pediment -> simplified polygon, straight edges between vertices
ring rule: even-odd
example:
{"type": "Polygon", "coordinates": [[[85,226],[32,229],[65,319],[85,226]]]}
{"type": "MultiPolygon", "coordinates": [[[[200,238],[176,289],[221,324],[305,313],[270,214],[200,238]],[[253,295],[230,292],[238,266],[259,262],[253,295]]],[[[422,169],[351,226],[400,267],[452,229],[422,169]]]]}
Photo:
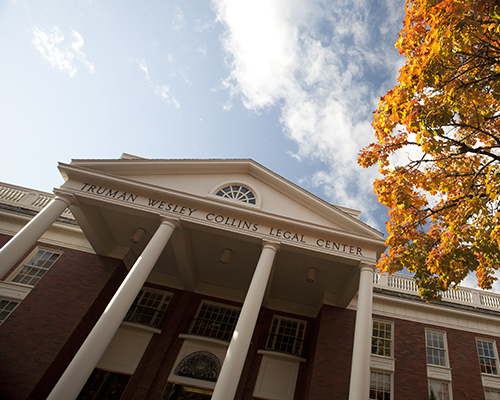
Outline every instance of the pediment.
{"type": "Polygon", "coordinates": [[[317,226],[379,239],[382,238],[382,234],[358,220],[356,211],[335,206],[326,202],[297,186],[252,160],[150,160],[127,155],[117,160],[73,160],[70,165],[60,164],[60,169],[65,179],[72,179],[81,171],[98,172],[103,176],[108,175],[123,181],[158,188],[162,188],[198,198],[218,202],[223,206],[240,207],[245,210],[250,210],[292,221],[301,221],[317,226]],[[251,192],[255,196],[253,201],[232,198],[231,194],[222,198],[220,190],[228,187],[233,188],[240,187],[251,192]]]}

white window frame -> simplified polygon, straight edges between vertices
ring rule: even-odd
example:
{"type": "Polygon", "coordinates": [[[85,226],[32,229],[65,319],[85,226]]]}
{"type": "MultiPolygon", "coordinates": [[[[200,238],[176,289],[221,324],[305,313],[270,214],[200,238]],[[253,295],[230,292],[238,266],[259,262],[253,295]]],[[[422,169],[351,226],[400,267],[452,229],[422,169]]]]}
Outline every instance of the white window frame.
{"type": "Polygon", "coordinates": [[[274,315],[266,342],[266,350],[276,351],[297,356],[302,356],[304,349],[305,334],[307,326],[307,321],[278,315],[274,315]],[[297,327],[293,335],[288,335],[280,331],[287,328],[284,324],[291,323],[297,324],[297,327]],[[284,337],[289,338],[292,343],[286,343],[279,340],[284,337]],[[288,346],[291,344],[292,348],[291,351],[283,350],[282,346],[288,346]],[[274,331],[275,327],[277,331],[274,331]]]}
{"type": "Polygon", "coordinates": [[[44,247],[37,247],[26,257],[14,271],[6,280],[8,282],[34,287],[43,277],[50,269],[53,265],[60,257],[63,253],[62,251],[44,247]],[[57,255],[57,257],[47,268],[43,268],[43,266],[38,266],[34,264],[30,265],[29,262],[32,261],[39,251],[43,252],[52,253],[53,255],[57,255]],[[39,271],[35,274],[26,274],[23,272],[26,268],[26,272],[32,272],[35,270],[39,271]],[[25,278],[32,276],[27,282],[22,282],[25,278]],[[18,278],[21,274],[25,274],[23,278],[18,280],[18,278]],[[34,283],[33,282],[34,279],[38,279],[34,283]]]}
{"type": "Polygon", "coordinates": [[[22,300],[17,300],[1,297],[0,298],[0,325],[4,323],[7,318],[9,318],[12,313],[19,305],[21,301],[22,300]]]}
{"type": "MultiPolygon", "coordinates": [[[[372,337],[371,348],[371,355],[392,358],[394,353],[394,322],[390,321],[378,319],[373,319],[372,324],[372,334],[371,339],[372,337]],[[376,330],[379,332],[381,331],[379,327],[375,328],[376,324],[384,324],[390,326],[390,339],[380,336],[375,336],[374,334],[376,330]],[[385,354],[386,353],[384,350],[384,354],[380,354],[380,349],[386,349],[386,346],[379,346],[380,343],[386,343],[386,341],[390,343],[389,351],[389,355],[385,354]],[[376,352],[374,352],[374,346],[376,346],[376,352]]],[[[388,332],[385,330],[384,328],[384,332],[388,332]]]]}
{"type": "Polygon", "coordinates": [[[144,285],[139,292],[134,302],[127,313],[125,320],[127,322],[139,324],[156,328],[158,329],[166,313],[166,310],[171,300],[173,293],[158,289],[152,288],[144,285]],[[147,298],[148,295],[153,295],[156,299],[147,298]],[[151,301],[158,304],[151,304],[151,301]]]}
{"type": "Polygon", "coordinates": [[[484,388],[485,396],[485,400],[500,400],[500,390],[488,388],[484,388]],[[493,396],[488,396],[488,392],[491,394],[495,395],[493,396]]]}
{"type": "Polygon", "coordinates": [[[238,307],[210,301],[202,300],[195,316],[190,326],[188,333],[200,336],[208,337],[228,342],[230,341],[238,320],[241,309],[241,307],[238,307]],[[200,314],[208,311],[202,309],[205,307],[211,307],[219,307],[220,309],[227,310],[228,315],[221,314],[217,314],[217,318],[213,320],[210,318],[204,318],[200,317],[200,314]],[[235,318],[233,328],[230,332],[227,328],[233,324],[228,322],[224,317],[231,320],[235,318]],[[233,312],[237,313],[236,318],[233,312]]]}
{"type": "Polygon", "coordinates": [[[436,397],[437,400],[452,400],[453,398],[451,381],[447,381],[435,379],[428,379],[429,397],[430,399],[431,393],[431,382],[433,383],[437,383],[443,385],[447,385],[448,389],[448,398],[446,399],[447,398],[438,397],[438,394],[435,393],[436,397]]]}
{"type": "MultiPolygon", "coordinates": [[[[449,367],[449,363],[448,350],[446,332],[438,330],[430,329],[425,329],[425,333],[426,355],[426,361],[428,366],[444,367],[447,368],[449,367]],[[429,349],[431,349],[444,352],[444,365],[440,364],[432,363],[429,362],[429,349]],[[437,334],[442,335],[443,346],[442,348],[435,346],[429,345],[428,337],[428,333],[433,334],[437,334]]],[[[433,354],[432,357],[436,357],[433,354]]]]}
{"type": "Polygon", "coordinates": [[[495,340],[476,337],[476,349],[478,356],[479,363],[480,369],[482,374],[490,376],[499,376],[499,363],[498,354],[496,346],[496,342],[495,340]],[[478,346],[479,342],[489,343],[492,344],[493,357],[489,356],[481,356],[479,353],[479,348],[478,346]],[[487,372],[483,371],[483,365],[481,362],[481,358],[483,358],[490,359],[494,361],[494,367],[496,371],[494,372],[487,372]]]}
{"type": "MultiPolygon", "coordinates": [[[[373,388],[372,384],[372,380],[373,374],[383,375],[385,376],[389,376],[390,380],[390,389],[389,398],[383,400],[393,400],[394,396],[393,391],[394,393],[394,384],[393,373],[388,371],[380,370],[371,370],[370,373],[370,385],[369,400],[376,400],[379,398],[377,397],[371,397],[372,388],[373,388]]],[[[377,385],[376,389],[380,389],[379,385],[378,387],[377,385]]]]}

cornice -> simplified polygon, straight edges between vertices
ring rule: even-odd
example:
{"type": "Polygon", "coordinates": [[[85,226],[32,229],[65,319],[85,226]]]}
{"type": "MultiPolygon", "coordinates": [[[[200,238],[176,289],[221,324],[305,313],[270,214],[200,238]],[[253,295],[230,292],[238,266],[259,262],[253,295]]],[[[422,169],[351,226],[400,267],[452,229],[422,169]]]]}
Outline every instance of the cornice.
{"type": "Polygon", "coordinates": [[[327,202],[251,159],[229,159],[223,160],[219,159],[199,160],[157,160],[135,159],[120,159],[118,160],[72,160],[71,164],[59,163],[59,168],[64,177],[64,170],[71,166],[75,168],[83,168],[89,170],[97,170],[103,173],[113,175],[119,173],[138,175],[149,174],[154,175],[172,173],[177,175],[198,174],[212,174],[223,173],[248,174],[261,181],[275,188],[285,195],[290,195],[299,203],[313,209],[323,215],[333,215],[349,224],[353,224],[363,231],[368,235],[372,235],[384,238],[382,233],[349,214],[340,207],[327,202]]]}
{"type": "MultiPolygon", "coordinates": [[[[221,202],[209,196],[205,197],[193,194],[188,194],[175,190],[151,184],[147,184],[127,178],[127,179],[104,173],[98,171],[64,165],[65,169],[71,174],[67,176],[83,183],[102,184],[120,190],[131,192],[160,200],[167,197],[172,201],[179,201],[186,205],[201,209],[207,209],[217,212],[231,213],[231,216],[274,224],[279,224],[284,228],[299,229],[304,232],[311,233],[315,235],[341,239],[356,244],[372,246],[381,252],[386,247],[383,239],[374,238],[312,223],[305,223],[300,220],[268,213],[259,209],[253,210],[249,207],[242,207],[235,203],[234,205],[227,201],[221,202]]],[[[70,194],[80,197],[103,201],[107,199],[75,190],[63,186],[59,189],[55,189],[55,193],[70,194]]],[[[128,203],[119,204],[125,207],[132,207],[128,203]]],[[[151,209],[146,207],[145,211],[151,212],[151,209]]],[[[141,207],[134,203],[134,208],[141,207]]]]}

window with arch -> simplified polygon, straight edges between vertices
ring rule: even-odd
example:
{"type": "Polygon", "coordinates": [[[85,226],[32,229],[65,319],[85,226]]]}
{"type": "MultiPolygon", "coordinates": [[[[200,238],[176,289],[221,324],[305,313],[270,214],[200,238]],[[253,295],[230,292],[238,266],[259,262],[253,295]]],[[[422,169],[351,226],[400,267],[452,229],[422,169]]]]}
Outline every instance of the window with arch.
{"type": "Polygon", "coordinates": [[[231,199],[243,202],[250,204],[256,204],[256,197],[254,193],[249,189],[243,186],[234,184],[236,185],[229,185],[217,191],[216,195],[224,198],[231,199]]]}

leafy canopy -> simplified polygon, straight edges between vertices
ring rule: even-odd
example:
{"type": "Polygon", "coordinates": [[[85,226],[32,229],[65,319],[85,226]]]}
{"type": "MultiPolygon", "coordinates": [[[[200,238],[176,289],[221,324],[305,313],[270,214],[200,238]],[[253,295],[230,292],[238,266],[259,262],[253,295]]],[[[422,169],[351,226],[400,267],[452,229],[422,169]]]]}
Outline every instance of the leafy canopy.
{"type": "Polygon", "coordinates": [[[396,47],[406,58],[406,63],[400,71],[397,85],[382,98],[373,116],[376,141],[361,151],[358,161],[364,168],[378,163],[382,177],[373,184],[380,202],[389,208],[387,250],[377,265],[384,271],[395,272],[405,268],[414,273],[422,296],[430,300],[439,298],[439,292],[456,287],[471,271],[475,271],[480,288],[490,289],[500,264],[500,197],[500,0],[407,0],[405,20],[396,47]]]}

